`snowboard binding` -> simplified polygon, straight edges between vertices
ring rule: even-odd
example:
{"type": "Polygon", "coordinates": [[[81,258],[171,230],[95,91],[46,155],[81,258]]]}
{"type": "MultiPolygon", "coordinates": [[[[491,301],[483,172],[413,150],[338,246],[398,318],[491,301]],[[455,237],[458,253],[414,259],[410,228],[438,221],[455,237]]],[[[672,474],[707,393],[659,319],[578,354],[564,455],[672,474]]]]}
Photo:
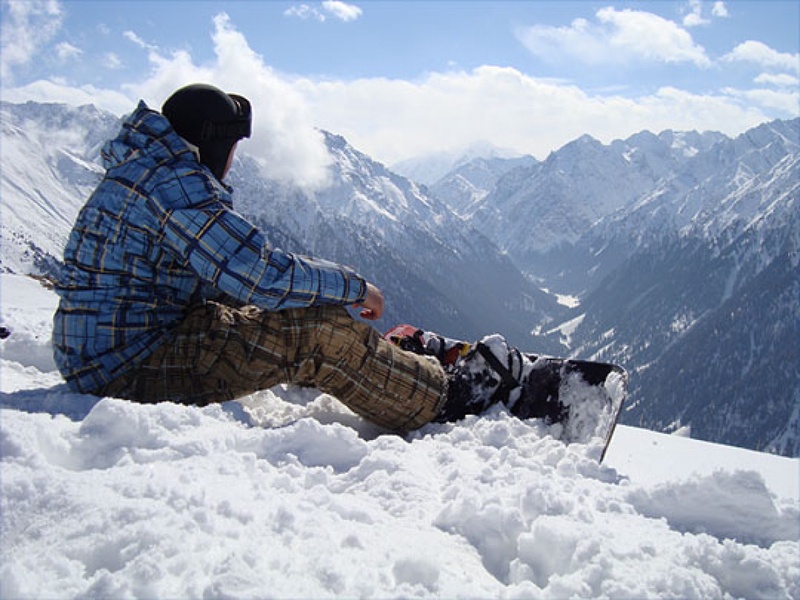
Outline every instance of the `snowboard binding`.
{"type": "Polygon", "coordinates": [[[494,404],[503,403],[514,416],[523,419],[539,419],[549,426],[552,434],[566,443],[587,443],[594,438],[602,439],[601,462],[609,444],[626,396],[628,375],[625,370],[614,364],[524,354],[512,347],[499,335],[487,336],[475,344],[454,340],[408,325],[397,325],[383,336],[401,349],[438,359],[448,375],[448,397],[436,421],[453,422],[471,414],[480,414],[494,404]]]}

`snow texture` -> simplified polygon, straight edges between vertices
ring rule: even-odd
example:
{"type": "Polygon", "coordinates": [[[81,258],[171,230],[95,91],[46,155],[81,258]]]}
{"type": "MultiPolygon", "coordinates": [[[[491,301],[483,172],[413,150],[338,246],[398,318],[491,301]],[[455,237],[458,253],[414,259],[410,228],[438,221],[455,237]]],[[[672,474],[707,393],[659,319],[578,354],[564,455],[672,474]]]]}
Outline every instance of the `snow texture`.
{"type": "Polygon", "coordinates": [[[604,465],[596,463],[593,444],[563,445],[540,422],[517,420],[501,409],[454,424],[430,426],[406,438],[383,434],[359,419],[331,397],[309,390],[279,387],[233,403],[202,408],[166,404],[140,405],[113,398],[100,399],[68,392],[45,358],[55,295],[28,277],[1,275],[0,323],[13,333],[0,343],[0,452],[2,456],[2,545],[0,551],[0,596],[7,598],[88,597],[143,598],[276,598],[325,597],[562,598],[569,597],[728,598],[800,598],[798,461],[620,426],[604,465]]]}

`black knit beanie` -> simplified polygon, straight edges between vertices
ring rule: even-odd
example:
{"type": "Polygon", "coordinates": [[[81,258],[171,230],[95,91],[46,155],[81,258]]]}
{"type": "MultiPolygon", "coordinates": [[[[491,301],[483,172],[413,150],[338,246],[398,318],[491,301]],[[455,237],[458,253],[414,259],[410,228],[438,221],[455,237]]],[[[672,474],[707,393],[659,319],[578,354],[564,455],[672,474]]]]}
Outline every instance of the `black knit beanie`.
{"type": "Polygon", "coordinates": [[[228,94],[213,86],[205,84],[192,84],[175,91],[162,106],[162,114],[167,118],[178,135],[199,148],[201,162],[209,168],[217,179],[221,181],[232,146],[240,139],[251,135],[251,109],[249,101],[243,97],[233,94],[228,94]]]}

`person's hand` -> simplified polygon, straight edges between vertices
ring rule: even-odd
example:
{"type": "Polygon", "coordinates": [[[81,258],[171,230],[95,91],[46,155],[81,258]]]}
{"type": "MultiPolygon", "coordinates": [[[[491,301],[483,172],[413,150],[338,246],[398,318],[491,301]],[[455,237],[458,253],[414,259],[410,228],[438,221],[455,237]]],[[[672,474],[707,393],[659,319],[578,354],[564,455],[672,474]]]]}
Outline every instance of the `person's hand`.
{"type": "Polygon", "coordinates": [[[363,318],[369,320],[377,320],[382,316],[384,309],[384,299],[381,290],[371,283],[367,283],[367,295],[363,302],[354,306],[357,308],[361,308],[360,315],[363,318]]]}

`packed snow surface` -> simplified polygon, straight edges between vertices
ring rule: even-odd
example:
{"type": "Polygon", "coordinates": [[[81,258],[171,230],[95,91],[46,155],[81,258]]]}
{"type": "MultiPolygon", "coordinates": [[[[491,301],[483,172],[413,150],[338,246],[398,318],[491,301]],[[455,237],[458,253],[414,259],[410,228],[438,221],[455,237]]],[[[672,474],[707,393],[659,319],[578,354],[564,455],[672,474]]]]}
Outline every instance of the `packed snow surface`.
{"type": "Polygon", "coordinates": [[[2,530],[0,594],[3,598],[89,597],[206,598],[414,597],[473,598],[658,597],[681,598],[800,598],[798,461],[620,426],[602,466],[597,443],[563,445],[539,421],[521,422],[501,409],[451,425],[431,425],[405,438],[376,431],[329,396],[310,390],[281,387],[255,394],[238,403],[200,408],[170,404],[140,405],[113,398],[100,399],[68,392],[48,359],[49,329],[56,296],[28,277],[0,276],[0,325],[11,328],[11,337],[0,342],[0,452],[2,456],[2,530]]]}

